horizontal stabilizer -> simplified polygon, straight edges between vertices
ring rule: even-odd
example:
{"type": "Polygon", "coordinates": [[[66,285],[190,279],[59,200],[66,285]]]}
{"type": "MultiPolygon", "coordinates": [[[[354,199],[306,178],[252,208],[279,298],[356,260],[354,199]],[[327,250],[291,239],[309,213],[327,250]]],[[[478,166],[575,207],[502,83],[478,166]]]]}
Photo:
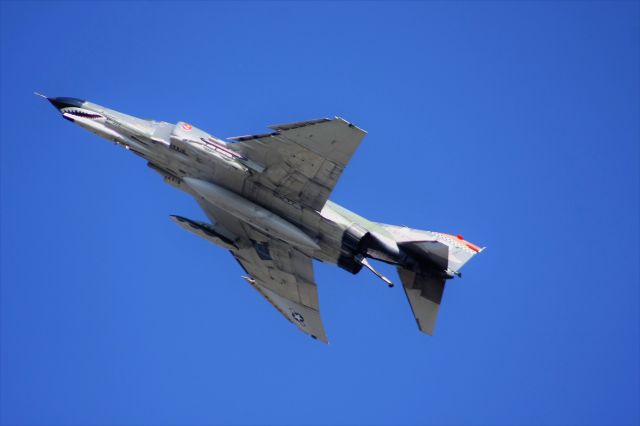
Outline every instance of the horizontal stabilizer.
{"type": "Polygon", "coordinates": [[[445,278],[428,272],[423,272],[419,273],[399,267],[398,272],[418,327],[423,332],[433,336],[436,321],[445,286],[445,278]]]}

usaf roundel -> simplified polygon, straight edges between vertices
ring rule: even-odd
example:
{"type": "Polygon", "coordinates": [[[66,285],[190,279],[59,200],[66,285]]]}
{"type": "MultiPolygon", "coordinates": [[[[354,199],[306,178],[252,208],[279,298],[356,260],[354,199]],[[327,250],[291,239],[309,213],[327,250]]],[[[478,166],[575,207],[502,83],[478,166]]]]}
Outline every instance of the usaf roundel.
{"type": "Polygon", "coordinates": [[[301,314],[297,312],[293,312],[292,315],[293,318],[300,323],[304,323],[304,318],[301,314]]]}

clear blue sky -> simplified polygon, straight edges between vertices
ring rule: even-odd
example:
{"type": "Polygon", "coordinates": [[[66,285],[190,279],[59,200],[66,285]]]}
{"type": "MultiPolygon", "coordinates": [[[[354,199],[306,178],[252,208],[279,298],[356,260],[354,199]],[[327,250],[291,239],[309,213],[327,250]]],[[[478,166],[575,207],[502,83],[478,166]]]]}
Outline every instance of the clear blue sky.
{"type": "MultiPolygon", "coordinates": [[[[639,227],[640,7],[638,2],[266,3],[2,2],[1,9],[1,235],[0,422],[4,424],[635,424],[639,423],[639,227]],[[354,276],[329,265],[316,265],[323,317],[332,344],[325,346],[299,333],[239,277],[243,273],[227,252],[183,231],[169,220],[170,213],[204,219],[194,200],[168,186],[138,158],[64,121],[49,104],[31,94],[34,89],[51,96],[76,96],[142,117],[189,122],[221,137],[265,131],[265,125],[340,114],[369,132],[331,198],[373,220],[465,235],[468,240],[488,247],[447,288],[435,338],[418,333],[401,288],[389,289],[367,272],[354,276]]],[[[383,264],[381,270],[395,278],[395,271],[383,264]]]]}

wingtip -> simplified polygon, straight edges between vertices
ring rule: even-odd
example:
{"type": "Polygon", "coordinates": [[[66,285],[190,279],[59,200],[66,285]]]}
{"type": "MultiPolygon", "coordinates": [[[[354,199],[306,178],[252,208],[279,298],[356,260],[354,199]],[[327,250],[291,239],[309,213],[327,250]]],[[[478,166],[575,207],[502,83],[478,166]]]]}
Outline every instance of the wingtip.
{"type": "Polygon", "coordinates": [[[329,341],[327,337],[325,336],[324,335],[319,337],[313,334],[309,333],[309,336],[314,340],[320,341],[321,342],[327,345],[329,345],[329,341]]]}
{"type": "Polygon", "coordinates": [[[365,134],[367,134],[367,131],[359,127],[353,123],[339,116],[335,116],[334,118],[348,125],[348,127],[358,130],[365,134]]]}

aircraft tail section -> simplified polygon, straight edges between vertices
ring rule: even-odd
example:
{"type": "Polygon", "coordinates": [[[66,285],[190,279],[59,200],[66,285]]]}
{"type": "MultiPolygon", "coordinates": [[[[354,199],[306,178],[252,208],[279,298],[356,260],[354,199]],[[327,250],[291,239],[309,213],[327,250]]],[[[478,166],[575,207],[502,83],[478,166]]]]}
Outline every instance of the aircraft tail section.
{"type": "Polygon", "coordinates": [[[484,249],[465,240],[461,235],[455,236],[448,234],[414,229],[389,225],[385,225],[385,229],[389,232],[400,249],[408,254],[415,264],[413,270],[417,266],[419,270],[435,269],[444,271],[451,277],[460,275],[459,271],[470,259],[484,249]]]}
{"type": "Polygon", "coordinates": [[[474,244],[467,241],[461,236],[454,236],[447,234],[388,225],[384,225],[385,229],[389,232],[401,251],[405,256],[402,263],[398,265],[398,272],[418,327],[423,332],[433,336],[437,317],[444,291],[445,282],[455,276],[461,276],[459,271],[466,263],[483,249],[474,244]]]}

